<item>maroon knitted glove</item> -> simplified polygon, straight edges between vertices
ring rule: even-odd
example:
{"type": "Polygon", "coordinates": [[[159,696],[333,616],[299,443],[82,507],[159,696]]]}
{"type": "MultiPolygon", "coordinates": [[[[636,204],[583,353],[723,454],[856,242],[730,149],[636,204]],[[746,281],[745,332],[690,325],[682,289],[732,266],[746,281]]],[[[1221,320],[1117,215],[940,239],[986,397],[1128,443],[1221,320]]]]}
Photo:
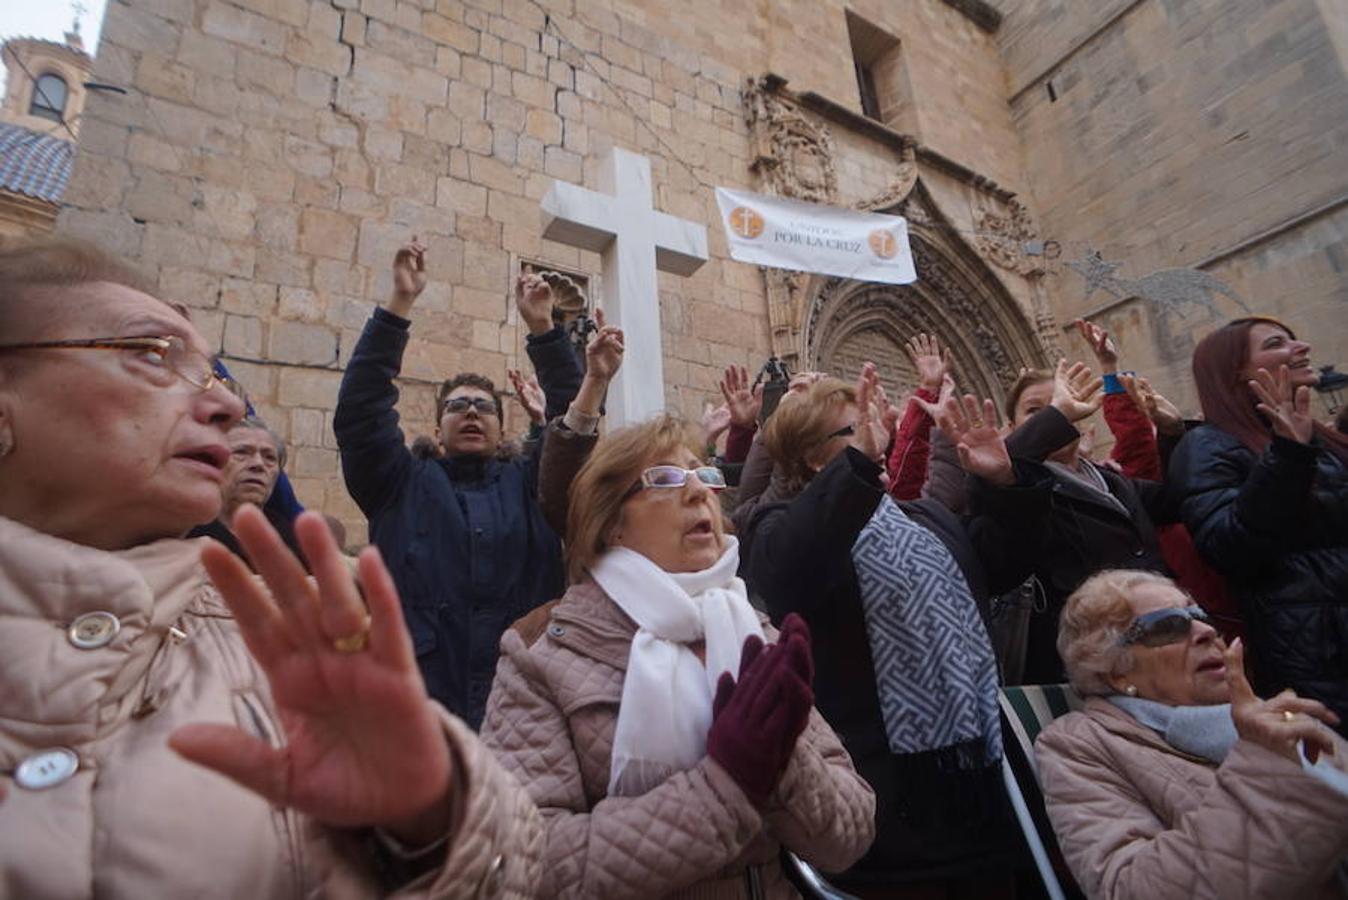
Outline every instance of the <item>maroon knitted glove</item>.
{"type": "Polygon", "coordinates": [[[720,676],[713,704],[713,721],[707,737],[707,752],[733,779],[757,807],[765,804],[780,780],[799,737],[806,725],[814,700],[812,691],[813,665],[808,627],[794,614],[786,618],[777,644],[765,647],[759,638],[751,636],[744,643],[738,681],[727,671],[720,676]]]}

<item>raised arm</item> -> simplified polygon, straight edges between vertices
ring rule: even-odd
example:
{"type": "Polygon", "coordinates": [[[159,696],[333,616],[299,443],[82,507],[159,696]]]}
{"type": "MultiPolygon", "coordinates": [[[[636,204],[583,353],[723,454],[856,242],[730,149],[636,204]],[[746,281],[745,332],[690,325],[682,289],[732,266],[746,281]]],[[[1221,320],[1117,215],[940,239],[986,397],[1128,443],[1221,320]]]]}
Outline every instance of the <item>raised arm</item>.
{"type": "Polygon", "coordinates": [[[620,328],[603,325],[603,315],[599,312],[600,328],[592,337],[586,349],[587,367],[579,389],[564,415],[554,419],[545,431],[539,467],[538,497],[545,518],[559,535],[565,536],[570,487],[576,475],[587,460],[597,441],[597,431],[603,400],[613,377],[623,363],[624,335],[620,328]]]}
{"type": "Polygon", "coordinates": [[[516,281],[515,302],[521,319],[527,327],[526,350],[546,398],[544,417],[546,422],[564,413],[580,386],[582,373],[576,354],[562,328],[552,323],[553,290],[541,276],[530,273],[522,275],[516,281]]]}
{"type": "Polygon", "coordinates": [[[413,462],[400,427],[396,406],[399,394],[393,380],[399,373],[408,338],[409,319],[415,301],[426,285],[425,248],[415,239],[398,251],[393,264],[393,292],[384,306],[376,309],[365,327],[345,371],[338,394],[333,423],[347,489],[367,517],[372,517],[398,494],[413,462]]]}

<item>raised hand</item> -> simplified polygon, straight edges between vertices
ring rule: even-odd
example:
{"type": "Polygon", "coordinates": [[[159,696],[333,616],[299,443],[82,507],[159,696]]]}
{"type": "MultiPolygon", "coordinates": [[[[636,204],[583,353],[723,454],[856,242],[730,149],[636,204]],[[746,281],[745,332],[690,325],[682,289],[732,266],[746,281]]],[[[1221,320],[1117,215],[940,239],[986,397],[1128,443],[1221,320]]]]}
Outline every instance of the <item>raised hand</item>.
{"type": "Polygon", "coordinates": [[[553,328],[552,315],[554,301],[551,286],[537,273],[521,274],[516,280],[515,289],[515,302],[521,318],[533,335],[545,334],[553,328]]]}
{"type": "Polygon", "coordinates": [[[1308,756],[1313,763],[1322,751],[1333,755],[1335,745],[1332,735],[1320,722],[1334,726],[1339,723],[1339,717],[1318,701],[1298,697],[1289,689],[1268,700],[1262,700],[1255,695],[1244,673],[1243,644],[1238,637],[1226,650],[1226,677],[1230,693],[1231,715],[1237,731],[1241,737],[1297,762],[1297,745],[1304,740],[1308,756]]]}
{"type": "Polygon", "coordinates": [[[388,307],[389,312],[407,318],[416,300],[427,285],[426,264],[426,247],[414,235],[411,241],[399,249],[395,256],[392,268],[393,281],[392,294],[388,307]]]}
{"type": "Polygon", "coordinates": [[[1117,371],[1118,359],[1118,352],[1115,344],[1105,329],[1083,319],[1077,319],[1075,323],[1079,333],[1091,348],[1100,366],[1102,373],[1108,373],[1117,371]]]}
{"type": "Polygon", "coordinates": [[[1183,416],[1177,407],[1154,389],[1148,380],[1144,376],[1120,375],[1119,381],[1132,401],[1153,423],[1161,434],[1182,435],[1185,429],[1183,416]]]}
{"type": "Polygon", "coordinates": [[[849,444],[870,459],[883,463],[883,456],[893,431],[897,415],[890,416],[882,403],[883,390],[880,386],[875,365],[867,361],[863,366],[856,385],[858,418],[849,444]]]}
{"type": "Polygon", "coordinates": [[[532,424],[541,425],[544,420],[546,404],[545,394],[538,381],[536,375],[531,375],[526,379],[519,370],[511,369],[507,373],[517,400],[528,415],[532,424]]]}
{"type": "Polygon", "coordinates": [[[1314,420],[1310,412],[1310,390],[1308,386],[1293,387],[1288,367],[1283,364],[1275,376],[1262,367],[1256,371],[1256,377],[1247,383],[1258,401],[1255,408],[1268,419],[1275,434],[1305,444],[1309,443],[1313,435],[1314,420]]]}
{"type": "Polygon", "coordinates": [[[939,391],[949,369],[949,348],[942,350],[935,336],[920,333],[909,340],[906,345],[909,356],[918,374],[920,386],[932,392],[939,391]]]}
{"type": "Polygon", "coordinates": [[[932,403],[915,394],[908,401],[915,404],[933,420],[939,420],[940,411],[955,394],[956,388],[954,379],[947,373],[941,382],[937,401],[932,403]]]}
{"type": "Polygon", "coordinates": [[[721,392],[730,415],[731,424],[744,429],[754,429],[762,404],[762,385],[751,387],[747,370],[742,366],[731,365],[726,368],[724,375],[719,384],[721,392]]]}
{"type": "Polygon", "coordinates": [[[596,310],[597,330],[592,336],[586,348],[586,376],[602,379],[605,383],[611,380],[622,364],[624,349],[624,336],[621,328],[605,325],[603,310],[596,310]]]}
{"type": "Polygon", "coordinates": [[[731,414],[726,404],[716,406],[706,403],[702,420],[703,442],[707,447],[713,445],[720,435],[729,429],[731,422],[731,414]]]}
{"type": "Polygon", "coordinates": [[[1101,378],[1093,377],[1090,368],[1079,362],[1069,365],[1064,359],[1059,361],[1055,372],[1054,391],[1051,404],[1073,423],[1090,416],[1099,409],[1103,401],[1103,396],[1100,392],[1103,382],[1101,378]]]}
{"type": "Polygon", "coordinates": [[[974,395],[965,395],[962,400],[952,395],[942,404],[937,417],[938,425],[956,447],[961,466],[965,471],[980,477],[991,483],[1004,486],[1012,485],[1015,480],[1014,471],[1009,453],[998,425],[996,406],[991,399],[985,399],[980,406],[974,395]]]}
{"type": "Polygon", "coordinates": [[[257,508],[247,504],[234,516],[233,529],[265,584],[265,589],[237,556],[212,541],[201,551],[204,565],[233,614],[248,648],[266,675],[286,742],[280,749],[231,725],[199,723],[176,729],[169,745],[189,760],[215,770],[276,805],[291,807],[321,822],[340,827],[381,826],[405,842],[420,847],[446,833],[451,821],[451,757],[444,733],[426,693],[391,578],[374,546],[363,551],[357,565],[365,603],[321,515],[307,511],[295,521],[296,536],[313,572],[313,581],[257,508]]]}

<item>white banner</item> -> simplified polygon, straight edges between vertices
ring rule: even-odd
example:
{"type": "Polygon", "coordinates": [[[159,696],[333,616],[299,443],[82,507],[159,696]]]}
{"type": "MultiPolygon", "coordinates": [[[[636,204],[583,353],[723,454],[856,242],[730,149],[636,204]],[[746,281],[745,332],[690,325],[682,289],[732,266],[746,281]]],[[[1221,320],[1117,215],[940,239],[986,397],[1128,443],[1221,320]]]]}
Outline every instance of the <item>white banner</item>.
{"type": "Polygon", "coordinates": [[[743,262],[883,283],[908,284],[917,279],[904,218],[896,216],[862,212],[718,187],[715,191],[732,258],[743,262]]]}

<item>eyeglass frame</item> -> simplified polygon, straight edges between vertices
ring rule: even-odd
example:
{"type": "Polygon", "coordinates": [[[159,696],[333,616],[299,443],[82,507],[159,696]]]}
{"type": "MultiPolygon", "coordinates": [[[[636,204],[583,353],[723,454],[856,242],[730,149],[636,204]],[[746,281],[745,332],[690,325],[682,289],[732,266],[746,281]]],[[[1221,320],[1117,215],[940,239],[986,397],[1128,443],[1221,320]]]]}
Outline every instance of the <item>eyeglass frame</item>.
{"type": "Polygon", "coordinates": [[[206,392],[218,384],[242,400],[247,396],[239,383],[230,376],[220,374],[217,370],[218,359],[191,349],[180,336],[143,336],[139,337],[116,337],[53,340],[1,345],[0,351],[47,349],[90,349],[159,351],[160,357],[172,372],[200,392],[206,392]],[[203,384],[190,376],[178,366],[168,362],[167,356],[176,341],[187,355],[197,357],[205,362],[207,374],[203,384]]]}
{"type": "Polygon", "coordinates": [[[687,486],[690,475],[696,478],[704,487],[713,492],[724,490],[729,486],[725,481],[724,473],[714,465],[705,465],[690,469],[670,464],[647,467],[641,472],[639,480],[630,487],[623,500],[630,498],[645,489],[667,490],[681,489],[687,486]],[[655,470],[677,470],[683,474],[683,480],[676,484],[659,484],[653,483],[649,473],[655,470]],[[698,473],[704,470],[716,471],[721,479],[721,484],[714,485],[704,481],[698,473]]]}
{"type": "Polygon", "coordinates": [[[1151,611],[1135,617],[1118,639],[1118,645],[1122,647],[1133,646],[1140,643],[1144,646],[1155,648],[1181,642],[1187,639],[1194,620],[1210,625],[1211,619],[1207,611],[1195,604],[1184,607],[1168,607],[1151,611]],[[1174,638],[1158,644],[1146,644],[1142,642],[1148,628],[1173,616],[1183,616],[1187,621],[1188,626],[1182,633],[1177,631],[1174,638]]]}
{"type": "Polygon", "coordinates": [[[458,397],[447,397],[443,402],[441,408],[441,415],[447,414],[462,415],[467,413],[470,407],[481,416],[498,414],[502,405],[493,397],[476,397],[460,396],[458,397]],[[448,408],[450,403],[460,402],[468,404],[463,410],[452,410],[448,408]],[[482,409],[480,404],[490,404],[490,408],[482,409]]]}

